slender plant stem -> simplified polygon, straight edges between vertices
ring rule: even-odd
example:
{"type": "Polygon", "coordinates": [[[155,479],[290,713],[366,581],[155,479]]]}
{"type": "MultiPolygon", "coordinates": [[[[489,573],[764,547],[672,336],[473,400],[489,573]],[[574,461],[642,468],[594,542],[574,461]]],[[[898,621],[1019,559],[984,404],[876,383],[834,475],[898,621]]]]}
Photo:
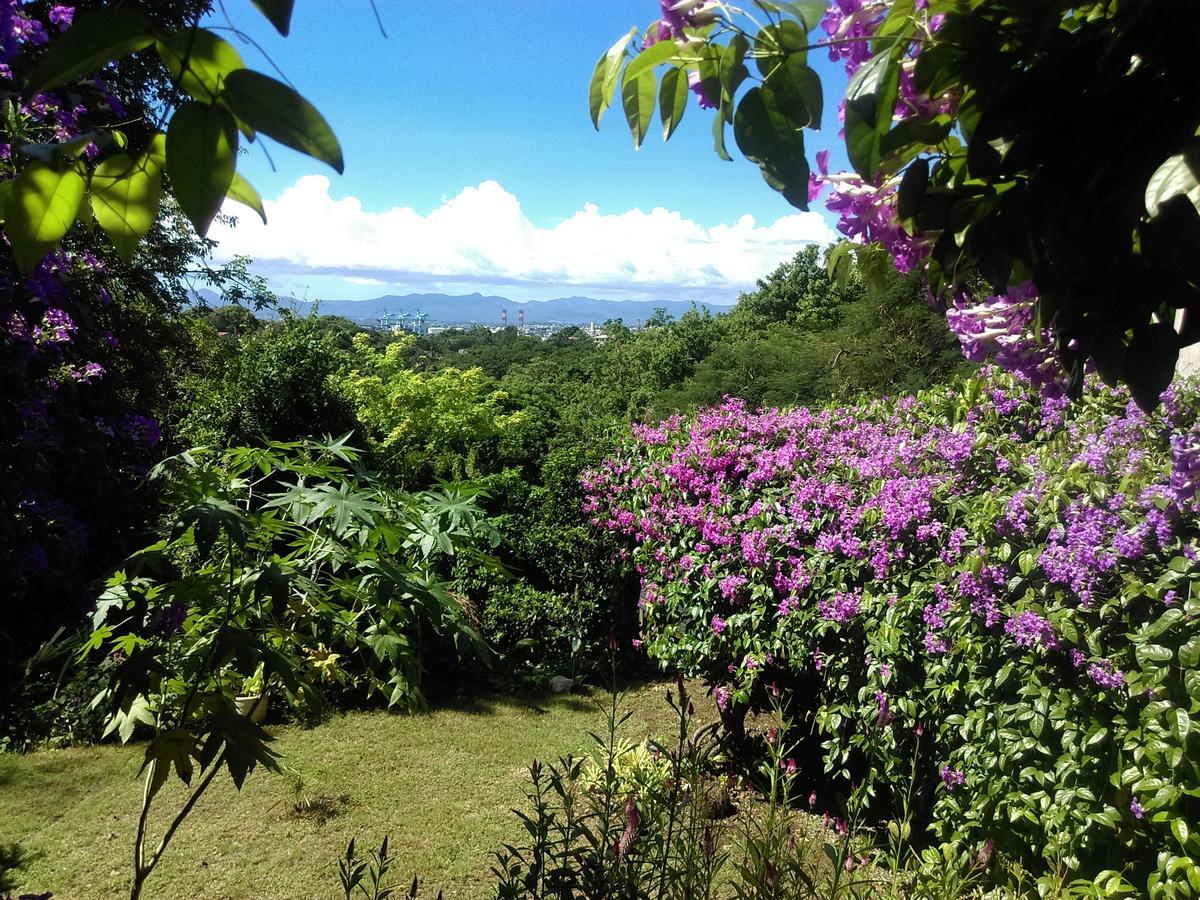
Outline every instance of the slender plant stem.
{"type": "Polygon", "coordinates": [[[144,826],[150,803],[149,780],[154,771],[148,772],[146,794],[141,817],[139,821],[139,834],[137,848],[135,852],[135,879],[131,894],[130,900],[139,900],[143,884],[157,865],[174,834],[218,773],[225,759],[227,751],[223,750],[213,761],[208,771],[192,792],[165,832],[149,861],[143,866],[141,859],[144,839],[144,826]]]}

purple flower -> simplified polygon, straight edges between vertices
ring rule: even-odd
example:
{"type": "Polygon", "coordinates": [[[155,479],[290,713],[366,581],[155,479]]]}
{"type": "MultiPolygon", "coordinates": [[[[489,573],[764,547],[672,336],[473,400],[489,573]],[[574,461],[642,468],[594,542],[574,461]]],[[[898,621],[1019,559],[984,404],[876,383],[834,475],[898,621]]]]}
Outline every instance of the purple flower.
{"type": "Polygon", "coordinates": [[[711,628],[714,635],[719,636],[725,631],[727,624],[726,620],[717,615],[713,615],[711,622],[711,628]]]}
{"type": "Polygon", "coordinates": [[[1107,659],[1102,659],[1095,663],[1089,665],[1087,671],[1088,676],[1100,687],[1108,689],[1116,689],[1124,684],[1124,675],[1122,671],[1116,670],[1107,659]]]}
{"type": "Polygon", "coordinates": [[[731,696],[731,691],[726,686],[717,686],[713,688],[713,696],[719,710],[724,711],[728,706],[731,696]]]}
{"type": "Polygon", "coordinates": [[[893,716],[890,711],[889,702],[887,696],[881,691],[877,690],[875,694],[877,705],[877,710],[876,725],[884,728],[892,722],[893,716]]]}
{"type": "Polygon", "coordinates": [[[700,108],[705,109],[715,109],[717,105],[713,98],[709,96],[698,71],[688,71],[688,82],[689,90],[697,96],[700,108]]]}
{"type": "Polygon", "coordinates": [[[838,592],[832,600],[826,599],[818,602],[818,608],[823,618],[842,625],[859,613],[862,598],[860,592],[838,592]]]}
{"type": "Polygon", "coordinates": [[[952,791],[965,783],[965,774],[961,771],[952,769],[946,765],[942,765],[940,772],[940,777],[948,791],[952,791]]]}
{"type": "Polygon", "coordinates": [[[161,440],[161,431],[158,423],[155,419],[135,414],[126,418],[123,424],[123,428],[129,437],[147,447],[156,446],[161,440]]]}
{"type": "Polygon", "coordinates": [[[1130,806],[1130,811],[1135,818],[1139,820],[1143,820],[1145,815],[1144,808],[1136,797],[1135,797],[1131,799],[1130,806]]]}
{"type": "Polygon", "coordinates": [[[60,31],[65,30],[72,24],[75,11],[73,7],[58,4],[52,7],[48,15],[49,21],[59,27],[60,31]]]}
{"type": "Polygon", "coordinates": [[[1005,625],[1005,632],[1011,636],[1018,645],[1024,647],[1032,647],[1040,645],[1048,649],[1054,649],[1059,645],[1051,624],[1039,615],[1031,611],[1025,611],[1010,619],[1005,625]]]}

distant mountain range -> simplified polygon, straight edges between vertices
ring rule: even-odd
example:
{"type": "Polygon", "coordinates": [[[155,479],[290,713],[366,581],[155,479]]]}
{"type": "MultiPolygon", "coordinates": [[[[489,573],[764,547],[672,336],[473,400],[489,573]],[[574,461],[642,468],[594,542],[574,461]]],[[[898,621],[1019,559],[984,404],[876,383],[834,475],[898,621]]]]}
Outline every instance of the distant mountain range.
{"type": "MultiPolygon", "coordinates": [[[[428,323],[501,325],[501,310],[507,310],[509,325],[518,324],[518,311],[524,309],[526,325],[552,323],[584,325],[619,318],[629,325],[648,320],[658,308],[664,308],[669,316],[677,318],[694,306],[691,302],[666,300],[650,301],[620,301],[573,297],[541,301],[518,302],[501,297],[475,293],[467,295],[424,294],[392,295],[363,300],[325,300],[318,303],[319,314],[341,316],[363,324],[370,324],[385,314],[409,314],[420,312],[428,315],[428,323]]],[[[315,304],[285,297],[280,304],[306,315],[315,304]]],[[[727,310],[729,306],[697,302],[695,306],[715,313],[727,310]]],[[[219,302],[210,298],[209,303],[219,302]]]]}

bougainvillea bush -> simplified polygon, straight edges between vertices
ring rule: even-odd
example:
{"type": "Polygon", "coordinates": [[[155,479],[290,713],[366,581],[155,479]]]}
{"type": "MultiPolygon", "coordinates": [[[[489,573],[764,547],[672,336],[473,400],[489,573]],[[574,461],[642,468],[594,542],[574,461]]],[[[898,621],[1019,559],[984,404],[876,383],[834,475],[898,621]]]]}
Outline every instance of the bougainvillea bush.
{"type": "Polygon", "coordinates": [[[1200,882],[1193,856],[1200,848],[1200,781],[1192,722],[1200,711],[1200,641],[1195,484],[1184,461],[1196,443],[1196,386],[1175,385],[1155,414],[1141,412],[1125,392],[1091,384],[1080,402],[1045,397],[1012,376],[991,370],[945,389],[836,408],[750,411],[737,401],[636,431],[620,452],[584,477],[593,524],[628,536],[641,581],[644,648],[662,664],[705,676],[730,721],[764,702],[768,684],[789,686],[797,711],[808,710],[829,784],[856,782],[879,816],[899,815],[901,784],[915,770],[919,779],[909,812],[926,828],[926,839],[1021,865],[1051,880],[1084,878],[1111,889],[1189,894],[1200,882]]]}

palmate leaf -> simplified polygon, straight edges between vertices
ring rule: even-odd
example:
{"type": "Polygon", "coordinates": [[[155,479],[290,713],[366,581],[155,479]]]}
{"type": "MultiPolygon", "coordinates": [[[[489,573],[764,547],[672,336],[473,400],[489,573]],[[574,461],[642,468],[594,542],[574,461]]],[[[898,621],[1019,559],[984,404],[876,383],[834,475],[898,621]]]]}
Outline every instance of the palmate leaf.
{"type": "Polygon", "coordinates": [[[131,697],[128,703],[115,710],[105,728],[102,737],[106,737],[116,731],[122,743],[127,743],[132,737],[138,721],[151,726],[155,725],[156,717],[147,698],[142,693],[131,697]]]}
{"type": "Polygon", "coordinates": [[[207,767],[223,749],[225,756],[225,764],[236,787],[240,790],[247,776],[256,766],[261,764],[270,771],[279,772],[279,756],[266,745],[274,739],[248,716],[240,715],[230,708],[224,708],[212,717],[210,734],[200,753],[201,766],[207,767]]]}
{"type": "Polygon", "coordinates": [[[246,517],[242,510],[224,500],[210,498],[194,504],[181,512],[180,519],[181,531],[193,526],[196,546],[206,556],[223,530],[236,544],[244,540],[247,523],[246,517]]]}
{"type": "Polygon", "coordinates": [[[197,752],[197,741],[193,734],[183,729],[174,729],[160,733],[147,745],[141,770],[151,767],[151,776],[147,789],[150,797],[153,797],[167,780],[173,767],[181,781],[190,786],[194,771],[193,758],[197,752]]]}
{"type": "Polygon", "coordinates": [[[342,150],[329,124],[314,106],[293,89],[273,78],[249,69],[240,69],[229,74],[225,81],[223,101],[236,116],[252,128],[283,144],[331,166],[340,174],[344,169],[342,150]]]}

